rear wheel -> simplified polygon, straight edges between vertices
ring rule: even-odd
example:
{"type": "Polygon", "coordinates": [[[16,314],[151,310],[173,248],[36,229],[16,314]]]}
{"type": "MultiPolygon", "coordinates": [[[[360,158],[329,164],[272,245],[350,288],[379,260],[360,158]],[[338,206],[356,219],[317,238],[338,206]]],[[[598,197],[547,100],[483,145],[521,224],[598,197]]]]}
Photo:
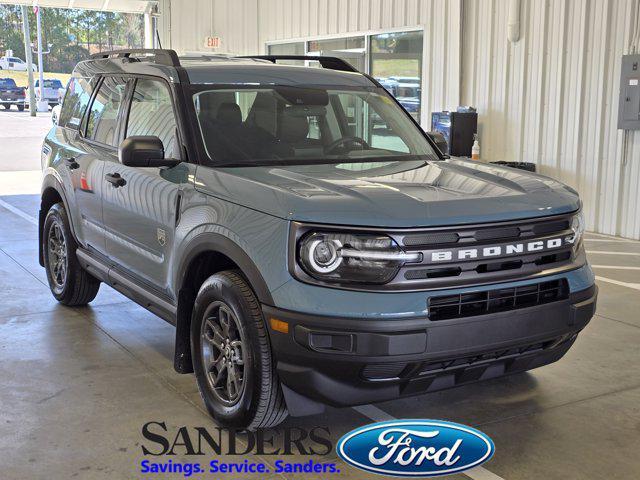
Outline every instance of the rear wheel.
{"type": "Polygon", "coordinates": [[[22,110],[23,112],[25,108],[24,105],[17,105],[18,110],[22,112],[22,110]]]}
{"type": "Polygon", "coordinates": [[[10,104],[2,104],[2,105],[5,110],[9,110],[10,108],[10,104]]]}
{"type": "Polygon", "coordinates": [[[199,389],[206,407],[210,414],[224,426],[253,430],[278,425],[287,417],[287,411],[279,381],[276,373],[267,333],[259,304],[249,285],[237,271],[225,271],[209,277],[200,288],[195,302],[191,327],[191,346],[193,363],[199,389]]]}
{"type": "Polygon", "coordinates": [[[58,301],[64,305],[73,306],[85,305],[95,298],[99,290],[100,282],[81,267],[75,253],[78,246],[70,230],[68,217],[63,204],[59,203],[52,206],[46,216],[42,234],[44,261],[47,277],[51,292],[58,301]]]}

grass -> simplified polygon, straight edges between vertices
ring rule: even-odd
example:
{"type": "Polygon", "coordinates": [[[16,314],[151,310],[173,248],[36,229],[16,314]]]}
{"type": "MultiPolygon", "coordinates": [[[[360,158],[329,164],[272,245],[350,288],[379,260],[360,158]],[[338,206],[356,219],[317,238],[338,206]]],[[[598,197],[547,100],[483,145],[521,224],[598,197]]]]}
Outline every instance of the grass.
{"type": "Polygon", "coordinates": [[[418,60],[406,59],[375,59],[373,63],[373,76],[378,78],[381,77],[397,76],[420,77],[420,69],[418,60]]]}
{"type": "MultiPolygon", "coordinates": [[[[18,86],[27,87],[28,85],[28,72],[24,71],[0,70],[0,78],[11,78],[15,81],[18,86]]],[[[54,73],[44,72],[44,79],[59,79],[62,83],[64,87],[71,75],[67,73],[54,73]]],[[[33,72],[34,78],[34,83],[38,78],[38,71],[33,72]]]]}

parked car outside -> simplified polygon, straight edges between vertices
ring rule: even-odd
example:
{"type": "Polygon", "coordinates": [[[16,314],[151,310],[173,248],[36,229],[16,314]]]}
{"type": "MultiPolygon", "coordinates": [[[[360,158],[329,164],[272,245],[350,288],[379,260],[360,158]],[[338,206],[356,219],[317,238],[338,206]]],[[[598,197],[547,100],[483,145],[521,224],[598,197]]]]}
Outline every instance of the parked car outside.
{"type": "MultiPolygon", "coordinates": [[[[27,63],[21,59],[17,57],[10,57],[4,56],[0,58],[0,70],[27,71],[27,63]]],[[[33,72],[37,71],[37,67],[35,63],[32,63],[32,70],[33,72]]]]}
{"type": "Polygon", "coordinates": [[[40,83],[39,79],[35,81],[35,91],[36,99],[44,101],[48,103],[50,107],[56,106],[60,101],[60,91],[63,87],[62,82],[58,79],[44,79],[43,83],[44,87],[42,90],[40,87],[40,83]]]}
{"type": "Polygon", "coordinates": [[[0,78],[0,102],[4,109],[9,110],[12,105],[15,105],[19,111],[23,111],[25,107],[26,91],[24,87],[18,87],[12,78],[0,78]]]}

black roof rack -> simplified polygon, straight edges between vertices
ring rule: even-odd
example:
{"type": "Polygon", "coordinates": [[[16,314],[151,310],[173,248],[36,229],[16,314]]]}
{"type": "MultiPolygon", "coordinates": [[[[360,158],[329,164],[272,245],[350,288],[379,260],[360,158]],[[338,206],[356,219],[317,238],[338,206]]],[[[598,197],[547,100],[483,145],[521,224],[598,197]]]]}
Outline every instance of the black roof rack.
{"type": "Polygon", "coordinates": [[[343,59],[337,57],[323,56],[286,55],[254,55],[252,56],[242,56],[237,58],[246,58],[266,60],[275,63],[279,60],[289,60],[312,61],[316,61],[320,63],[323,68],[342,71],[360,73],[359,71],[343,59]]]}
{"type": "Polygon", "coordinates": [[[181,65],[177,53],[173,50],[169,49],[120,49],[122,50],[106,51],[90,55],[91,59],[124,58],[138,59],[140,57],[147,59],[153,58],[154,62],[159,64],[177,67],[181,65]]]}
{"type": "MultiPolygon", "coordinates": [[[[126,58],[134,60],[151,60],[159,64],[177,67],[181,66],[180,59],[175,51],[171,49],[123,49],[119,50],[106,51],[90,55],[91,60],[114,58],[126,58]]],[[[342,71],[361,73],[345,60],[337,57],[322,56],[286,55],[254,55],[252,56],[245,56],[229,57],[227,58],[265,60],[274,63],[280,60],[316,61],[320,63],[323,68],[342,71]]],[[[204,55],[188,56],[184,57],[185,60],[212,60],[224,57],[223,55],[204,55]]]]}

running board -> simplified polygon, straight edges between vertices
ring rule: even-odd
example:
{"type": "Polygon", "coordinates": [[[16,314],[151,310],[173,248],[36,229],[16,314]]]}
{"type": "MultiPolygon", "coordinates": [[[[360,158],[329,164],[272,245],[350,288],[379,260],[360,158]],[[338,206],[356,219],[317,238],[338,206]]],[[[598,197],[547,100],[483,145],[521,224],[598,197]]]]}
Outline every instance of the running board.
{"type": "Polygon", "coordinates": [[[113,288],[135,302],[171,324],[176,326],[177,307],[168,301],[160,297],[116,270],[116,269],[103,261],[97,258],[88,251],[78,247],[76,254],[82,268],[92,275],[113,288]]]}

